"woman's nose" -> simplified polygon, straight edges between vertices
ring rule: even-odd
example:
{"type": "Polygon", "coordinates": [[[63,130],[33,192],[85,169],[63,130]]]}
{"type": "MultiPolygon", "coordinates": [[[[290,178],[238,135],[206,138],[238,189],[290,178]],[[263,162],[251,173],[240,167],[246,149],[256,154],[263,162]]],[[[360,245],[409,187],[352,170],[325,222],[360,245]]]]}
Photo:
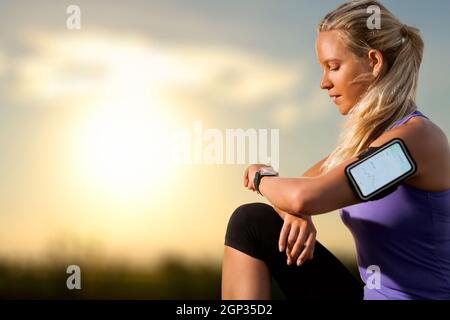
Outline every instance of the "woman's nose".
{"type": "Polygon", "coordinates": [[[327,76],[328,75],[324,74],[320,82],[320,88],[322,89],[326,89],[328,90],[332,88],[333,86],[331,82],[327,76]]]}

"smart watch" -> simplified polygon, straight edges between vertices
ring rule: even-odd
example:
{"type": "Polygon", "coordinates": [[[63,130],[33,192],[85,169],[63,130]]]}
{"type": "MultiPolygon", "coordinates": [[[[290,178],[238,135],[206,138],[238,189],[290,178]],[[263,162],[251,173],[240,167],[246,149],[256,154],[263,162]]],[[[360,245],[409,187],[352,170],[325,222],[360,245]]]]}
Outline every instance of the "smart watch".
{"type": "Polygon", "coordinates": [[[271,167],[261,167],[256,173],[254,179],[254,185],[255,189],[258,193],[258,194],[262,195],[259,190],[259,186],[261,181],[263,177],[270,176],[278,176],[278,172],[277,172],[271,167]]]}

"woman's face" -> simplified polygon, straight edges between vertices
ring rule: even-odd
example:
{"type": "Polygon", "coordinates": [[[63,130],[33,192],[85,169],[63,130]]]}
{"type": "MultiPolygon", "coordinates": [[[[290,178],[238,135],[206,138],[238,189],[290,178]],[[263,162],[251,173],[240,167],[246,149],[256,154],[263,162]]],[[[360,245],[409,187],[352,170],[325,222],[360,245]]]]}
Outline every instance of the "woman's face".
{"type": "Polygon", "coordinates": [[[319,63],[323,69],[323,74],[320,85],[321,89],[327,89],[329,95],[337,106],[341,115],[347,115],[352,108],[360,99],[368,87],[369,83],[352,83],[353,80],[362,73],[372,72],[373,66],[371,68],[370,60],[359,57],[354,54],[347,48],[342,39],[338,35],[339,31],[333,30],[329,31],[319,32],[316,43],[317,54],[319,63]]]}

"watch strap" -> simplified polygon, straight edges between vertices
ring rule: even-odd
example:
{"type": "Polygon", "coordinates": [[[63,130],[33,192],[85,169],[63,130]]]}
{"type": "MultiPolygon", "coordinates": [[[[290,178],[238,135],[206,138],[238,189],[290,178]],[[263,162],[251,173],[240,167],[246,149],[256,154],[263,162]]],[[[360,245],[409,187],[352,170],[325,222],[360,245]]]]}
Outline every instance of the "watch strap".
{"type": "Polygon", "coordinates": [[[272,177],[277,176],[278,176],[278,173],[274,171],[267,172],[261,172],[261,170],[258,170],[255,174],[254,180],[254,184],[255,190],[258,194],[262,195],[259,189],[259,186],[261,181],[263,177],[272,176],[272,177]]]}

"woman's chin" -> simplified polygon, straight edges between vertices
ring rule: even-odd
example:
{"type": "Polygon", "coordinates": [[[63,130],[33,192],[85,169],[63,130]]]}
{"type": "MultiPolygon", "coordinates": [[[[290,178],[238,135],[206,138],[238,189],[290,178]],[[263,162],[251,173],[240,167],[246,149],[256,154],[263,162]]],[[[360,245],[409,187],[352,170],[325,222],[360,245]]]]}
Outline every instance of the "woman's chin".
{"type": "Polygon", "coordinates": [[[347,114],[351,111],[348,109],[339,108],[339,113],[344,116],[349,115],[347,114]]]}
{"type": "Polygon", "coordinates": [[[342,108],[338,106],[339,113],[344,116],[348,114],[348,110],[342,108]]]}
{"type": "Polygon", "coordinates": [[[343,106],[342,104],[340,105],[336,105],[341,115],[345,116],[348,115],[351,109],[352,108],[350,108],[346,106],[343,106]]]}

